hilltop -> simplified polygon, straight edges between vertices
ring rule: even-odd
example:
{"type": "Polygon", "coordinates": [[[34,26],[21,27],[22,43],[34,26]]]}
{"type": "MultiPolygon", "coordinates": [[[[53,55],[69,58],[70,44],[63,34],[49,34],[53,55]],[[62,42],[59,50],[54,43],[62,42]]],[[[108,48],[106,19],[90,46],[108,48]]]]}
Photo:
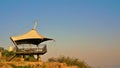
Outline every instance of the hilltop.
{"type": "Polygon", "coordinates": [[[78,60],[80,59],[68,57],[62,56],[56,58],[52,57],[53,58],[48,58],[48,61],[47,62],[41,61],[37,61],[35,57],[32,55],[28,55],[23,58],[20,57],[22,56],[19,56],[15,57],[12,61],[8,61],[8,59],[14,55],[15,53],[11,51],[10,53],[8,50],[1,49],[0,52],[1,50],[0,55],[1,53],[0,60],[0,68],[91,68],[88,64],[83,61],[78,60]]]}

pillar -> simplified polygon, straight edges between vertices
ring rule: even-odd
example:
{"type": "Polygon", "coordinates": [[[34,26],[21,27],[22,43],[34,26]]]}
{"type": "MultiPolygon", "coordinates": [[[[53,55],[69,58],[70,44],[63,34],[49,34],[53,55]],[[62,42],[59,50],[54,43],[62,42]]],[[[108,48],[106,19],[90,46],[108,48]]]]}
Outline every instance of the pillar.
{"type": "Polygon", "coordinates": [[[37,54],[37,61],[42,61],[40,56],[41,55],[37,54]]]}
{"type": "Polygon", "coordinates": [[[2,52],[0,52],[0,59],[2,56],[2,52]]]}

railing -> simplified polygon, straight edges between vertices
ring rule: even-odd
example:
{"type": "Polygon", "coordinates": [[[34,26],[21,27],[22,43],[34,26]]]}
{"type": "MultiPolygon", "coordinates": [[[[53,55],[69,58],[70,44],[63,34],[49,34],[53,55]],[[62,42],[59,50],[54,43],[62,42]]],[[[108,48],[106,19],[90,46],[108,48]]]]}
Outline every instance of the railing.
{"type": "Polygon", "coordinates": [[[17,52],[43,52],[47,51],[47,47],[44,43],[44,45],[40,45],[40,47],[35,47],[37,48],[33,47],[35,48],[21,48],[16,51],[17,52]]]}

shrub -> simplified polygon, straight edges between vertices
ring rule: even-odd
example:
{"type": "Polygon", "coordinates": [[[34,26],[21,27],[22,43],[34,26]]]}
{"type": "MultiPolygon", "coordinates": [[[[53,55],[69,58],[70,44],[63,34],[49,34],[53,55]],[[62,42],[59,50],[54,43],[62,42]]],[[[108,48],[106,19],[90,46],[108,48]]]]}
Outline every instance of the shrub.
{"type": "Polygon", "coordinates": [[[23,58],[27,61],[37,61],[33,55],[27,55],[23,58]]]}
{"type": "Polygon", "coordinates": [[[51,57],[53,58],[49,58],[48,61],[51,62],[57,62],[56,59],[57,58],[51,57]]]}
{"type": "Polygon", "coordinates": [[[69,66],[77,66],[79,68],[92,68],[83,61],[80,61],[80,60],[76,58],[72,58],[63,56],[61,56],[57,58],[53,58],[53,57],[48,59],[49,62],[56,62],[65,63],[69,66]]]}
{"type": "Polygon", "coordinates": [[[6,50],[2,52],[2,56],[5,56],[10,57],[14,55],[15,53],[11,51],[10,53],[8,50],[6,50]]]}

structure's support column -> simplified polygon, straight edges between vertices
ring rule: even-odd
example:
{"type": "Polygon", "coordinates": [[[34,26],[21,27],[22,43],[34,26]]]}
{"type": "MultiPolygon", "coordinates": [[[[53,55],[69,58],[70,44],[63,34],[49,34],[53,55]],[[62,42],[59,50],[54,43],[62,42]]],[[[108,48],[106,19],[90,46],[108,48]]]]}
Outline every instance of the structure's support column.
{"type": "Polygon", "coordinates": [[[2,56],[2,52],[0,52],[0,59],[2,56]]]}
{"type": "Polygon", "coordinates": [[[37,54],[37,61],[42,61],[40,56],[41,55],[37,54]]]}

